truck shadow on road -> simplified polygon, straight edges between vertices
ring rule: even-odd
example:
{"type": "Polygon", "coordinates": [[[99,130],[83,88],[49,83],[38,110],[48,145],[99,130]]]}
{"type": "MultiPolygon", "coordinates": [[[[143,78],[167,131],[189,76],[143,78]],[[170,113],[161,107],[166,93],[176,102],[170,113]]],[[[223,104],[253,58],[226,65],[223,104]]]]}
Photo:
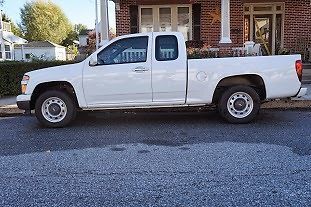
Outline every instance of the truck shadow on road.
{"type": "Polygon", "coordinates": [[[290,147],[294,153],[301,155],[311,155],[311,144],[310,140],[311,128],[311,112],[291,111],[271,111],[263,110],[254,123],[242,125],[236,125],[225,123],[215,111],[195,112],[116,112],[84,113],[80,114],[72,126],[60,129],[48,129],[40,127],[34,117],[20,117],[8,118],[0,120],[0,128],[2,132],[0,135],[0,155],[4,156],[49,151],[60,151],[65,150],[109,147],[114,151],[124,152],[124,147],[116,147],[119,145],[143,143],[141,144],[174,147],[178,147],[182,149],[189,150],[188,146],[193,144],[230,142],[237,143],[259,143],[272,144],[290,147]],[[119,148],[123,150],[113,150],[119,148]]]}

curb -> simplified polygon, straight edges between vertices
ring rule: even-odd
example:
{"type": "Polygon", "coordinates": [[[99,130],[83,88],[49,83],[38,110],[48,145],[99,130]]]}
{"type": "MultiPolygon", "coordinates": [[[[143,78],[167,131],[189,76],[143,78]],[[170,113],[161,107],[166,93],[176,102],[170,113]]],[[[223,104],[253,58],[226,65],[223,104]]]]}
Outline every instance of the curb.
{"type": "Polygon", "coordinates": [[[9,117],[13,116],[22,115],[26,112],[23,110],[21,110],[16,107],[0,107],[0,117],[9,117]]]}
{"type": "Polygon", "coordinates": [[[273,101],[262,104],[262,109],[286,109],[288,110],[293,109],[297,109],[310,110],[311,112],[311,100],[279,100],[277,101],[273,101]]]}

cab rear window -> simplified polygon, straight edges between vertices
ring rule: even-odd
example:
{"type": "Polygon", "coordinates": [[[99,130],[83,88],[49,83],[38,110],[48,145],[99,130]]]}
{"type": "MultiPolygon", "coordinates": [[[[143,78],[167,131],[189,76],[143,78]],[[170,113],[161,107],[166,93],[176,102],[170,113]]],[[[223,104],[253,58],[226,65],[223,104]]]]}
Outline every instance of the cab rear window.
{"type": "Polygon", "coordinates": [[[156,37],[156,42],[155,57],[157,61],[167,61],[176,60],[178,57],[178,41],[175,35],[163,35],[161,36],[156,37]]]}

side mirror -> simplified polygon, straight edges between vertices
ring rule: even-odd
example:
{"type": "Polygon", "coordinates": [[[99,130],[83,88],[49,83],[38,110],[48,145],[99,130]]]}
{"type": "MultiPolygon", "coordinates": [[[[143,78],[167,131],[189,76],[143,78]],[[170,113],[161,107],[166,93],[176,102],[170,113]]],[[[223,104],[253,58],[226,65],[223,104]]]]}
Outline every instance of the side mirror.
{"type": "Polygon", "coordinates": [[[91,56],[89,62],[89,66],[96,66],[98,64],[97,60],[97,56],[91,56]]]}

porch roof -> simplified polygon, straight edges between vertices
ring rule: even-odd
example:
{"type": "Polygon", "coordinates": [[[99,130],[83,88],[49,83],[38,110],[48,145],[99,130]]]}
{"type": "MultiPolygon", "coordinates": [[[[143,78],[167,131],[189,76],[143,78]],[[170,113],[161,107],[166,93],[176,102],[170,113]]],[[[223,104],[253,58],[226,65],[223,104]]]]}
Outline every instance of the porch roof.
{"type": "Polygon", "coordinates": [[[11,43],[18,44],[23,44],[27,43],[27,40],[24,39],[15,35],[11,32],[3,31],[3,39],[11,43]]]}

